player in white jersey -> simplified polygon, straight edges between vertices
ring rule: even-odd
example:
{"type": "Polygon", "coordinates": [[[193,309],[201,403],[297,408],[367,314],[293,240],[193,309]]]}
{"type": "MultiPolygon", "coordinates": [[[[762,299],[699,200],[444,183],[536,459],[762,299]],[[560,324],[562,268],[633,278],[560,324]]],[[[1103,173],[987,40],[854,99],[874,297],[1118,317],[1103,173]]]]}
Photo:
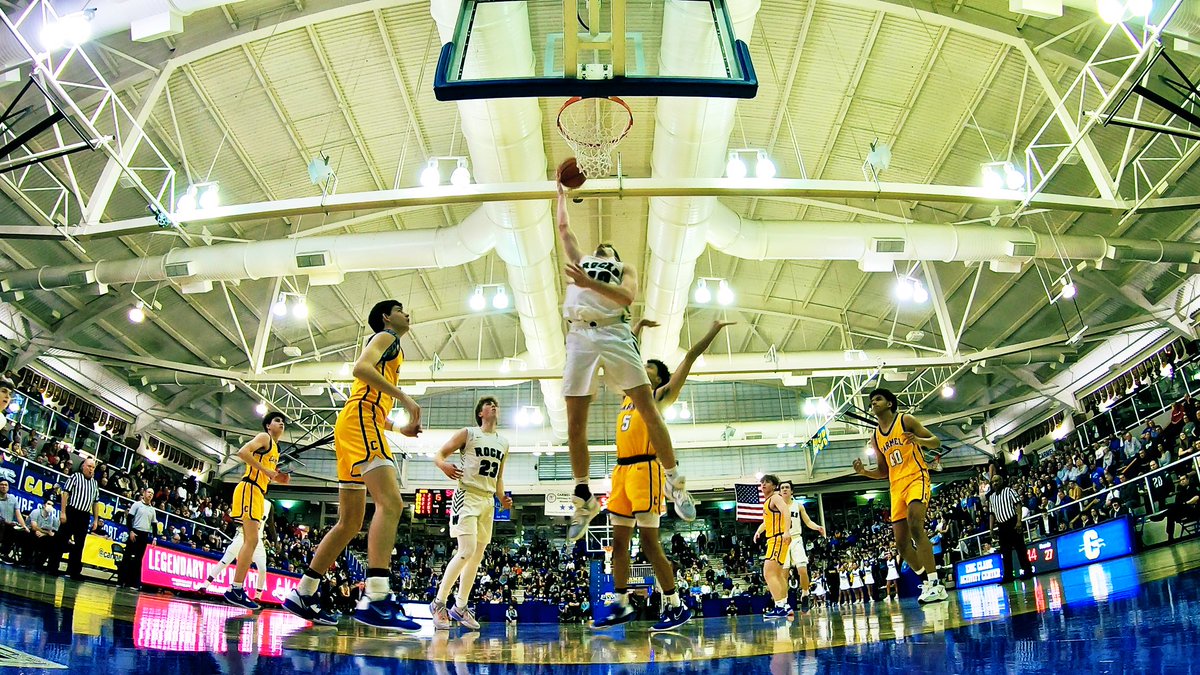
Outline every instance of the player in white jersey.
{"type": "Polygon", "coordinates": [[[790,505],[790,515],[791,541],[785,561],[786,565],[795,569],[799,579],[801,613],[807,613],[811,607],[810,588],[811,584],[808,568],[808,559],[803,539],[804,526],[814,530],[821,536],[825,536],[825,529],[810,519],[802,503],[794,499],[793,486],[791,480],[783,480],[780,485],[780,491],[784,501],[790,505]]]}
{"type": "Polygon", "coordinates": [[[485,395],[475,406],[476,427],[461,428],[441,449],[434,463],[449,477],[458,482],[451,504],[450,535],[457,539],[458,549],[446,566],[437,594],[430,606],[434,627],[439,630],[449,630],[452,619],[470,630],[479,630],[480,626],[467,604],[485,550],[493,535],[494,498],[499,497],[503,508],[511,508],[511,499],[505,494],[503,486],[503,469],[509,448],[509,441],[496,432],[499,410],[497,399],[485,395]],[[448,608],[446,603],[456,582],[459,588],[453,607],[448,608]],[[447,461],[454,452],[461,452],[461,468],[447,461]]]}
{"type": "Polygon", "coordinates": [[[574,541],[583,537],[590,522],[601,510],[588,485],[589,465],[587,426],[589,406],[597,386],[599,368],[603,367],[608,384],[628,396],[644,421],[649,440],[664,470],[666,495],[674,504],[675,512],[682,520],[691,521],[696,518],[695,502],[685,489],[685,478],[679,474],[673,447],[667,427],[654,400],[652,388],[635,339],[628,323],[628,311],[637,294],[637,272],[632,265],[622,262],[612,244],[601,244],[592,256],[583,254],[569,224],[564,187],[560,182],[557,203],[557,227],[567,260],[566,273],[570,280],[565,293],[563,315],[569,324],[562,386],[566,404],[569,454],[576,485],[574,493],[575,511],[568,530],[568,539],[574,541]]]}
{"type": "MultiPolygon", "coordinates": [[[[206,593],[210,585],[214,584],[216,579],[231,565],[235,563],[243,544],[243,532],[240,527],[233,539],[227,547],[217,566],[211,569],[205,582],[201,582],[196,589],[199,593],[206,593]]],[[[261,598],[267,587],[267,560],[265,548],[265,537],[259,537],[252,560],[257,569],[256,590],[256,598],[261,598]]],[[[263,523],[267,522],[270,516],[272,504],[271,500],[264,500],[263,513],[263,523]]]]}

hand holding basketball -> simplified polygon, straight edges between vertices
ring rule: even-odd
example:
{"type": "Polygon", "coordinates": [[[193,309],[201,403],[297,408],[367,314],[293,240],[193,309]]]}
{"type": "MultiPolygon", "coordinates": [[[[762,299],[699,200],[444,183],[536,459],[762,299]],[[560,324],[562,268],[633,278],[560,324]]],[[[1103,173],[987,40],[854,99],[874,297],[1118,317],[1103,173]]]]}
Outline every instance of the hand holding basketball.
{"type": "Polygon", "coordinates": [[[575,157],[569,157],[560,164],[556,173],[558,183],[563,186],[569,189],[576,189],[582,186],[586,180],[586,177],[579,168],[575,157]]]}

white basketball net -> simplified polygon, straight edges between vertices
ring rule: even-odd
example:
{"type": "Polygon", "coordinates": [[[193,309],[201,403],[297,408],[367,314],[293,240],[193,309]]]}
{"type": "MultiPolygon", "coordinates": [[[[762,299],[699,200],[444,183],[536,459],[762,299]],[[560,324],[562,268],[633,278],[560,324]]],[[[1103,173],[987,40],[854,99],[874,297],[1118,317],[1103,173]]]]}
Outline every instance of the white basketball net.
{"type": "Polygon", "coordinates": [[[568,101],[559,112],[558,125],[560,133],[574,152],[578,166],[584,175],[589,178],[608,177],[612,172],[611,152],[630,130],[633,123],[632,110],[618,97],[606,98],[574,98],[568,101]]]}

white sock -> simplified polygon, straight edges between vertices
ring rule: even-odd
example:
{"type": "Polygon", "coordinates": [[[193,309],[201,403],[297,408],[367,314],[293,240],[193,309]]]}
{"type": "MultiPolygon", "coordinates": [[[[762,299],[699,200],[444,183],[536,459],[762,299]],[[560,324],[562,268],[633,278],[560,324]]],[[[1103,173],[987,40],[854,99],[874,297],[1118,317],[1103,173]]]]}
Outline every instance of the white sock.
{"type": "Polygon", "coordinates": [[[616,593],[615,596],[616,602],[619,606],[624,607],[629,606],[629,601],[627,591],[622,593],[616,593]]]}
{"type": "Polygon", "coordinates": [[[388,577],[368,577],[366,580],[365,594],[371,602],[379,601],[387,598],[391,591],[388,577]]]}
{"type": "Polygon", "coordinates": [[[938,574],[936,570],[929,573],[927,577],[931,584],[935,584],[939,583],[938,574]]]}
{"type": "Polygon", "coordinates": [[[682,604],[678,592],[674,592],[669,594],[664,594],[664,599],[670,607],[674,608],[678,607],[682,604]]]}
{"type": "Polygon", "coordinates": [[[315,595],[318,590],[320,579],[311,577],[306,575],[302,577],[298,585],[298,592],[300,596],[309,597],[315,595]]]}
{"type": "Polygon", "coordinates": [[[777,608],[786,609],[788,608],[788,602],[786,598],[784,599],[775,601],[775,605],[777,608]]]}

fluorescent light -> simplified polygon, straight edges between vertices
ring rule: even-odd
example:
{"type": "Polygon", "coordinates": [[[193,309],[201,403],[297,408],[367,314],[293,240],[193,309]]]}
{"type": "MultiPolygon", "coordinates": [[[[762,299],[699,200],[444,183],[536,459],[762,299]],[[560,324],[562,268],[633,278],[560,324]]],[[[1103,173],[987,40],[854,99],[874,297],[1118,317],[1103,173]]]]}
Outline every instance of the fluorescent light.
{"type": "Polygon", "coordinates": [[[298,319],[304,319],[308,317],[308,310],[306,298],[302,297],[299,297],[293,306],[292,311],[294,317],[298,319]]]}
{"type": "Polygon", "coordinates": [[[726,280],[720,280],[716,297],[719,305],[728,306],[734,302],[734,294],[726,280]]]}
{"type": "Polygon", "coordinates": [[[1005,185],[1004,178],[1000,171],[994,166],[985,165],[983,168],[982,181],[984,187],[990,191],[998,191],[1003,190],[1005,185]]]}
{"type": "Polygon", "coordinates": [[[530,422],[535,426],[539,426],[543,424],[544,420],[543,412],[537,407],[532,407],[529,414],[530,422]]]}
{"type": "Polygon", "coordinates": [[[1063,285],[1062,292],[1062,297],[1067,299],[1071,299],[1077,296],[1077,288],[1072,282],[1068,282],[1063,285]]]}
{"type": "Polygon", "coordinates": [[[287,312],[287,305],[284,296],[281,295],[279,299],[272,305],[272,312],[275,316],[280,317],[286,316],[287,312]]]}
{"type": "Polygon", "coordinates": [[[776,174],[776,167],[765,151],[758,151],[757,156],[755,175],[758,178],[767,179],[774,178],[776,174]]]}
{"type": "Polygon", "coordinates": [[[1098,0],[1097,6],[1097,10],[1100,17],[1105,23],[1114,24],[1118,23],[1124,18],[1125,6],[1121,0],[1098,0]]]}
{"type": "Polygon", "coordinates": [[[1004,168],[1005,181],[1006,187],[1010,190],[1018,190],[1024,187],[1026,183],[1026,178],[1024,174],[1016,169],[1011,163],[1005,163],[1004,168]]]}
{"type": "Polygon", "coordinates": [[[664,416],[667,421],[673,421],[677,419],[678,415],[678,411],[676,405],[671,405],[664,411],[664,416]]]}
{"type": "Polygon", "coordinates": [[[496,294],[492,297],[492,306],[496,309],[506,309],[510,303],[509,299],[503,286],[497,288],[496,294]]]}
{"type": "Polygon", "coordinates": [[[451,175],[450,181],[453,186],[464,186],[470,184],[471,180],[470,170],[467,167],[465,159],[460,159],[456,167],[451,175]]]}
{"type": "Polygon", "coordinates": [[[913,296],[913,280],[906,276],[897,279],[896,285],[894,289],[894,293],[897,299],[906,302],[911,300],[913,296]]]}
{"type": "Polygon", "coordinates": [[[481,311],[485,309],[487,305],[482,286],[477,286],[474,292],[469,299],[469,307],[474,311],[481,311]]]}
{"type": "Polygon", "coordinates": [[[926,289],[917,281],[913,286],[913,301],[918,304],[922,304],[928,301],[929,295],[926,289]]]}
{"type": "Polygon", "coordinates": [[[437,160],[430,159],[425,169],[423,169],[420,175],[420,182],[422,186],[429,188],[435,187],[440,184],[440,175],[438,169],[437,160]]]}
{"type": "Polygon", "coordinates": [[[697,303],[704,304],[708,303],[712,300],[711,292],[708,288],[705,280],[701,278],[698,282],[697,287],[694,294],[694,298],[697,303]]]}
{"type": "Polygon", "coordinates": [[[206,210],[214,209],[220,206],[220,198],[218,186],[215,182],[207,186],[200,194],[198,201],[199,209],[206,210]]]}
{"type": "Polygon", "coordinates": [[[265,402],[260,402],[255,408],[255,412],[260,416],[264,416],[268,412],[268,408],[265,402]]]}
{"type": "Polygon", "coordinates": [[[941,389],[941,396],[947,399],[955,397],[956,390],[953,383],[948,382],[943,385],[941,389]]]}
{"type": "Polygon", "coordinates": [[[692,415],[687,402],[685,401],[681,403],[679,415],[681,420],[686,420],[691,419],[692,415]]]}
{"type": "Polygon", "coordinates": [[[729,155],[726,170],[726,176],[735,179],[741,179],[746,177],[747,173],[747,167],[743,161],[735,151],[729,155]]]}
{"type": "Polygon", "coordinates": [[[176,207],[176,211],[181,214],[186,214],[194,212],[197,207],[197,189],[195,185],[190,185],[177,202],[176,207]]]}
{"type": "Polygon", "coordinates": [[[146,317],[144,309],[144,304],[141,300],[136,305],[129,310],[128,315],[129,320],[133,323],[139,324],[144,322],[146,317]]]}

